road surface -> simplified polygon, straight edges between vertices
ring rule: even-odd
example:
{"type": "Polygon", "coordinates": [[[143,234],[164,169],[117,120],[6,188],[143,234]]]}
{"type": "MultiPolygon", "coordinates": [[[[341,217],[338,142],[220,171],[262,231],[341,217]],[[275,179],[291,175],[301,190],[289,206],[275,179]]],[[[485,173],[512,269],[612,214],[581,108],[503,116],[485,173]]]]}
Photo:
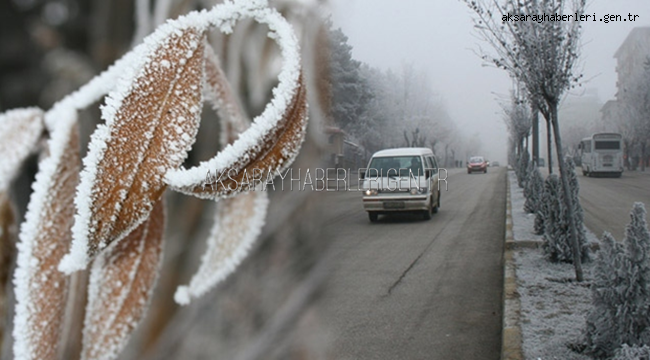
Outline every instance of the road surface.
{"type": "Polygon", "coordinates": [[[379,223],[371,224],[361,206],[361,194],[356,192],[329,193],[324,204],[330,217],[329,229],[335,236],[332,245],[336,263],[319,301],[319,307],[332,332],[331,355],[337,360],[388,359],[445,359],[482,360],[499,359],[501,343],[501,311],[503,282],[502,263],[504,235],[506,169],[490,168],[488,174],[466,174],[462,168],[449,172],[449,191],[442,193],[440,212],[429,221],[422,221],[419,216],[380,217],[379,223]]]}
{"type": "Polygon", "coordinates": [[[626,224],[630,221],[629,213],[635,201],[640,201],[646,204],[646,208],[650,211],[650,170],[645,172],[636,171],[624,172],[621,178],[587,177],[581,175],[579,166],[577,170],[580,187],[580,199],[584,212],[585,226],[600,238],[605,230],[609,232],[617,239],[622,240],[626,224]]]}

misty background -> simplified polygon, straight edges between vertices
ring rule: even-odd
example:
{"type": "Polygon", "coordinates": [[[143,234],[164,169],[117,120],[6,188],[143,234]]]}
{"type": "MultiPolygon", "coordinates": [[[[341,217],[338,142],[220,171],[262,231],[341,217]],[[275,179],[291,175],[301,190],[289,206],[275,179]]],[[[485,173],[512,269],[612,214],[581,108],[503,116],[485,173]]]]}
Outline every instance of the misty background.
{"type": "MultiPolygon", "coordinates": [[[[340,28],[348,38],[353,58],[372,67],[399,73],[405,67],[412,67],[420,75],[424,75],[433,93],[434,102],[442,105],[462,137],[462,155],[471,155],[475,149],[491,160],[506,162],[507,142],[508,134],[499,102],[508,100],[512,82],[507,73],[483,61],[477,54],[481,49],[490,50],[475,34],[471,13],[464,3],[454,0],[412,0],[399,2],[387,0],[332,0],[329,9],[334,28],[340,28]]],[[[573,142],[591,134],[590,126],[599,131],[602,104],[615,97],[617,76],[614,54],[634,27],[650,26],[650,2],[642,0],[624,0],[618,1],[595,0],[587,2],[587,13],[595,14],[598,19],[607,14],[614,14],[626,17],[628,13],[639,15],[635,22],[584,22],[580,66],[584,76],[582,86],[568,92],[560,109],[560,122],[563,133],[572,132],[565,141],[567,147],[574,146],[573,142]]],[[[544,141],[540,141],[540,152],[545,158],[546,150],[544,141]]],[[[545,138],[545,127],[540,124],[540,140],[545,138]]],[[[441,158],[439,148],[436,155],[441,158]]]]}

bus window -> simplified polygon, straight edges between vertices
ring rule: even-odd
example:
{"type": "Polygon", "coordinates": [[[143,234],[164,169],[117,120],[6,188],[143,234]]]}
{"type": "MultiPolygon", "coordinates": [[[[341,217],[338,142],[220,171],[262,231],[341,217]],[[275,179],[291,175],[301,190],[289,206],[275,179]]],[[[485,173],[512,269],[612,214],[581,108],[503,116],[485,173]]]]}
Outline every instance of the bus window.
{"type": "Polygon", "coordinates": [[[583,153],[590,153],[591,151],[591,142],[589,141],[583,141],[582,144],[582,149],[583,153]]]}
{"type": "Polygon", "coordinates": [[[595,149],[598,150],[620,150],[620,141],[611,141],[597,140],[599,141],[595,141],[595,149]]]}

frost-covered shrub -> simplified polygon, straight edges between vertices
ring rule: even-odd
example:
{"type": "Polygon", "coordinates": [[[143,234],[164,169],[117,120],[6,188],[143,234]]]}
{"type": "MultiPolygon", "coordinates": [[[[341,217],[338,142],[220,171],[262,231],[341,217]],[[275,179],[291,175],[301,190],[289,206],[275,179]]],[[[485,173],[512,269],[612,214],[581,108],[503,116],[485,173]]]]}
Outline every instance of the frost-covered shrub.
{"type": "Polygon", "coordinates": [[[560,201],[559,193],[561,192],[560,183],[558,176],[554,174],[550,174],[545,181],[544,188],[544,192],[545,196],[543,205],[544,209],[544,229],[542,249],[546,257],[553,261],[559,261],[556,254],[568,251],[560,248],[562,244],[558,242],[558,237],[561,236],[560,221],[563,206],[560,201]]]}
{"type": "Polygon", "coordinates": [[[630,346],[626,344],[623,344],[622,347],[617,350],[615,355],[611,360],[650,360],[650,347],[645,345],[641,346],[630,346]]]}
{"type": "Polygon", "coordinates": [[[632,221],[627,225],[624,239],[625,257],[621,270],[626,276],[621,291],[625,297],[623,305],[619,310],[621,316],[620,320],[622,324],[622,342],[631,345],[635,345],[641,343],[649,345],[650,315],[648,311],[650,290],[650,236],[646,221],[646,210],[642,203],[637,202],[633,206],[630,216],[632,221]]]}
{"type": "Polygon", "coordinates": [[[533,161],[531,165],[528,170],[528,176],[525,187],[524,194],[525,196],[524,211],[528,213],[537,213],[540,207],[541,200],[543,193],[543,180],[539,171],[539,170],[533,161]]]}
{"type": "Polygon", "coordinates": [[[650,283],[650,233],[647,228],[645,207],[642,203],[635,203],[631,212],[631,221],[626,228],[625,238],[621,244],[617,243],[609,234],[605,234],[598,257],[598,261],[594,270],[594,280],[592,287],[593,308],[588,316],[585,334],[587,350],[596,357],[605,358],[613,355],[617,348],[624,344],[635,346],[650,345],[650,314],[648,310],[650,303],[649,295],[650,283]]]}
{"type": "Polygon", "coordinates": [[[573,160],[567,159],[569,190],[568,196],[572,196],[574,207],[571,214],[564,205],[564,198],[565,194],[562,190],[559,179],[555,177],[552,188],[545,187],[545,196],[549,202],[545,210],[544,238],[543,249],[548,259],[552,262],[573,262],[573,249],[570,238],[569,217],[573,217],[577,230],[578,241],[581,253],[580,255],[583,262],[589,260],[589,250],[586,238],[586,233],[583,223],[583,211],[578,198],[579,188],[577,177],[574,169],[573,160]]]}
{"type": "Polygon", "coordinates": [[[597,358],[608,358],[621,345],[620,326],[618,311],[624,300],[624,295],[618,291],[624,282],[625,275],[621,270],[624,259],[624,250],[623,245],[617,242],[609,233],[604,233],[593,271],[593,281],[591,286],[592,298],[592,307],[587,316],[585,333],[586,351],[597,358]]]}

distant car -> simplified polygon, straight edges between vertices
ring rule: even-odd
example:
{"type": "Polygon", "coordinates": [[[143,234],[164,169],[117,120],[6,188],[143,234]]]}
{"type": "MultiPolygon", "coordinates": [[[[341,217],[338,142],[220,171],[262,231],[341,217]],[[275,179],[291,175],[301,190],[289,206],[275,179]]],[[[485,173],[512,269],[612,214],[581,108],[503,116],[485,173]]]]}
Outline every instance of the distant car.
{"type": "Polygon", "coordinates": [[[487,167],[488,165],[486,160],[481,156],[474,156],[469,159],[467,166],[467,170],[468,174],[470,174],[474,172],[480,172],[487,173],[487,167]]]}
{"type": "Polygon", "coordinates": [[[498,161],[493,161],[491,164],[492,167],[499,167],[500,165],[498,161]]]}
{"type": "Polygon", "coordinates": [[[397,148],[383,150],[375,153],[372,157],[367,168],[361,175],[363,182],[363,207],[368,213],[370,222],[376,222],[379,215],[398,212],[414,212],[422,214],[425,220],[431,219],[433,213],[437,213],[440,205],[440,192],[438,188],[439,177],[437,160],[429,148],[397,148]]]}

